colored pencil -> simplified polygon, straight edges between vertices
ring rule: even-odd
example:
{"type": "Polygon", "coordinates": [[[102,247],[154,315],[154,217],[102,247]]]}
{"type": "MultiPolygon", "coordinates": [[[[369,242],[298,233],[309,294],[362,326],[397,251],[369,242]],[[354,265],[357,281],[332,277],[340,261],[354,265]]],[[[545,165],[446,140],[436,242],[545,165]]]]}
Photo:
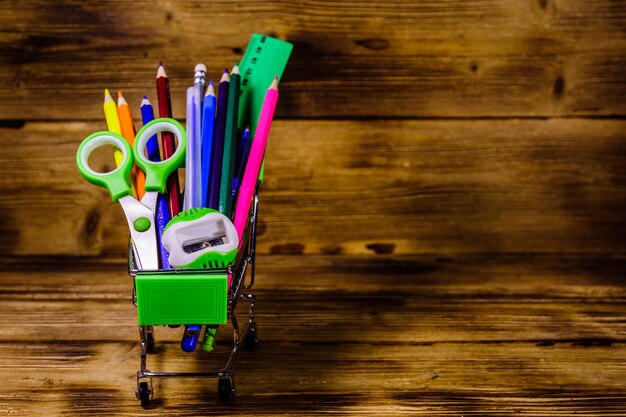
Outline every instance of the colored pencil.
{"type": "MultiPolygon", "coordinates": [[[[163,194],[158,194],[155,221],[157,228],[157,239],[160,256],[160,265],[161,269],[173,269],[169,263],[169,254],[162,244],[162,235],[165,228],[170,219],[167,196],[163,194]]],[[[142,122],[144,125],[153,120],[154,120],[154,113],[152,105],[145,95],[141,103],[142,122]]],[[[157,162],[161,160],[159,150],[156,134],[148,140],[147,145],[148,158],[152,161],[157,162]]]]}
{"type": "Polygon", "coordinates": [[[214,82],[210,81],[203,101],[202,130],[201,128],[202,141],[201,148],[202,160],[201,164],[202,180],[202,200],[206,208],[209,181],[212,143],[213,141],[216,101],[213,83],[214,82]]]}
{"type": "MultiPolygon", "coordinates": [[[[121,91],[118,91],[118,100],[117,109],[122,135],[129,143],[132,148],[136,133],[130,108],[121,91]]],[[[135,181],[135,185],[138,199],[141,199],[145,193],[145,174],[135,163],[132,170],[132,174],[135,181]]]]}
{"type": "Polygon", "coordinates": [[[219,84],[217,102],[217,108],[215,126],[211,155],[209,182],[209,189],[207,195],[207,199],[206,206],[217,210],[219,207],[220,183],[221,176],[224,139],[227,110],[229,83],[230,79],[227,68],[225,69],[219,84]]]}
{"type": "MultiPolygon", "coordinates": [[[[108,131],[122,135],[116,104],[111,95],[108,89],[105,89],[104,94],[104,101],[103,108],[107,126],[108,131]]],[[[114,155],[116,166],[118,166],[122,163],[123,159],[123,153],[118,149],[114,147],[114,155]]]]}
{"type": "MultiPolygon", "coordinates": [[[[106,120],[108,131],[121,135],[122,133],[119,117],[116,104],[111,95],[108,89],[105,89],[104,96],[104,101],[103,108],[106,120]]],[[[123,160],[123,152],[114,146],[113,149],[114,157],[116,166],[119,166],[123,160]]],[[[134,179],[131,183],[132,187],[132,196],[137,197],[134,179]]]]}
{"type": "Polygon", "coordinates": [[[237,199],[234,217],[234,225],[238,233],[241,248],[243,241],[243,235],[254,195],[259,174],[275,109],[279,94],[278,91],[278,77],[276,76],[267,91],[255,133],[243,178],[237,199]]]}
{"type": "Polygon", "coordinates": [[[201,115],[200,100],[202,94],[199,86],[195,85],[187,89],[187,123],[186,130],[187,136],[185,182],[184,200],[183,209],[186,210],[193,208],[203,207],[202,196],[201,159],[201,138],[200,113],[201,115]]]}
{"type": "MultiPolygon", "coordinates": [[[[170,96],[169,81],[162,64],[160,64],[157,71],[156,82],[157,93],[159,112],[159,117],[172,117],[171,103],[170,96]]],[[[180,201],[180,190],[177,170],[175,170],[168,179],[167,183],[168,199],[170,214],[172,217],[178,214],[181,210],[180,201]]],[[[173,134],[169,132],[163,132],[161,135],[163,154],[164,159],[171,157],[175,150],[175,139],[173,134]]]]}
{"type": "Polygon", "coordinates": [[[225,125],[225,130],[220,190],[218,210],[225,215],[230,218],[232,213],[232,187],[234,174],[235,158],[237,142],[237,130],[238,108],[240,89],[240,77],[238,64],[236,62],[230,74],[230,82],[228,94],[227,113],[225,125]]]}
{"type": "MultiPolygon", "coordinates": [[[[146,147],[148,158],[152,161],[161,161],[157,135],[155,133],[147,142],[146,147]]],[[[152,105],[147,96],[143,96],[140,108],[142,116],[142,123],[145,125],[150,121],[154,120],[154,110],[152,105]]]]}

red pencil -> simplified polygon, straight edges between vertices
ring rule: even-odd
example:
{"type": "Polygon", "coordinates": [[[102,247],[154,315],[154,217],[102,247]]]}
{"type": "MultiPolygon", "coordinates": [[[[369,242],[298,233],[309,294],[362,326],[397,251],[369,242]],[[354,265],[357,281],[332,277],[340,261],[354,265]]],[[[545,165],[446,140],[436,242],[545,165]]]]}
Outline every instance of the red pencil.
{"type": "MultiPolygon", "coordinates": [[[[158,68],[156,79],[157,95],[159,112],[159,116],[170,118],[172,117],[169,82],[162,64],[160,64],[158,68]]],[[[178,176],[178,172],[176,169],[169,177],[167,182],[168,200],[170,213],[172,217],[176,215],[181,211],[180,202],[180,189],[178,176]]],[[[164,132],[161,134],[164,159],[171,157],[175,151],[175,142],[174,135],[168,132],[164,132]]]]}

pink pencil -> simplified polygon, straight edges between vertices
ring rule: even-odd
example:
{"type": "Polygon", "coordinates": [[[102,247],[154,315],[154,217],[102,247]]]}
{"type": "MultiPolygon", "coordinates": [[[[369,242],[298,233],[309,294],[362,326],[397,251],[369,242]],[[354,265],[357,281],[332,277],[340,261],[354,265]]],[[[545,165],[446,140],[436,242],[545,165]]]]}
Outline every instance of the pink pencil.
{"type": "Polygon", "coordinates": [[[254,195],[258,178],[266,147],[269,133],[278,97],[278,76],[276,76],[266,93],[263,105],[252,144],[243,178],[237,198],[236,202],[234,218],[234,225],[238,233],[240,247],[242,246],[243,236],[251,205],[254,195]]]}

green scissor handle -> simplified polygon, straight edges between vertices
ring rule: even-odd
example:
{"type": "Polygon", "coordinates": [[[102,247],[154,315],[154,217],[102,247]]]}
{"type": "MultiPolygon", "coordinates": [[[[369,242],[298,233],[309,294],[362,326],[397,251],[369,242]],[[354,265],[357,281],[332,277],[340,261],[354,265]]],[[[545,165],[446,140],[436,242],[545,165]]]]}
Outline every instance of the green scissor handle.
{"type": "Polygon", "coordinates": [[[80,173],[87,181],[95,185],[104,187],[108,190],[114,202],[124,196],[132,193],[132,186],[130,174],[133,164],[133,160],[132,149],[126,140],[120,135],[106,131],[100,131],[90,135],[82,141],[77,151],[76,158],[76,163],[80,173]],[[113,145],[122,151],[123,155],[122,163],[115,169],[106,173],[99,173],[93,170],[89,165],[89,157],[94,150],[105,145],[113,145]]]}
{"type": "Polygon", "coordinates": [[[135,163],[146,173],[146,178],[145,187],[146,191],[157,191],[160,193],[165,193],[167,178],[178,168],[184,165],[185,161],[186,138],[186,134],[185,130],[181,124],[175,120],[170,118],[159,118],[153,120],[142,127],[135,138],[134,145],[134,157],[135,163]],[[174,154],[169,158],[165,160],[157,162],[151,161],[147,158],[145,150],[148,140],[153,136],[160,132],[172,132],[177,137],[178,143],[174,154]]]}

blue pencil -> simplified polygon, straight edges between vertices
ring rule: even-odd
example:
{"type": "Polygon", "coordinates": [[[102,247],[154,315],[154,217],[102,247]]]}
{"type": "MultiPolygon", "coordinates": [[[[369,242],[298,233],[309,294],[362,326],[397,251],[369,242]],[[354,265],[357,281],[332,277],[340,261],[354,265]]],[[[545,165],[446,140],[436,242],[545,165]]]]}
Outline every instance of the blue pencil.
{"type": "MultiPolygon", "coordinates": [[[[153,135],[147,142],[146,147],[148,154],[148,158],[152,161],[161,161],[160,156],[157,135],[153,135]]],[[[148,96],[144,96],[140,106],[142,117],[143,125],[154,119],[154,112],[153,107],[147,97],[148,96]]]]}
{"type": "MultiPolygon", "coordinates": [[[[161,237],[166,225],[170,220],[170,215],[167,197],[163,194],[159,194],[157,200],[157,205],[155,217],[156,226],[158,231],[157,238],[161,261],[161,269],[173,269],[169,263],[169,254],[163,246],[161,242],[161,237]]],[[[144,95],[141,105],[142,122],[144,125],[153,120],[154,120],[154,112],[153,107],[147,97],[144,95]]],[[[148,140],[146,147],[149,159],[156,162],[161,160],[159,150],[157,136],[155,135],[148,140]]]]}
{"type": "Polygon", "coordinates": [[[208,207],[207,203],[207,199],[209,184],[211,157],[214,129],[216,98],[212,81],[210,81],[203,101],[202,118],[202,132],[201,150],[202,194],[202,200],[205,207],[208,207]]]}

